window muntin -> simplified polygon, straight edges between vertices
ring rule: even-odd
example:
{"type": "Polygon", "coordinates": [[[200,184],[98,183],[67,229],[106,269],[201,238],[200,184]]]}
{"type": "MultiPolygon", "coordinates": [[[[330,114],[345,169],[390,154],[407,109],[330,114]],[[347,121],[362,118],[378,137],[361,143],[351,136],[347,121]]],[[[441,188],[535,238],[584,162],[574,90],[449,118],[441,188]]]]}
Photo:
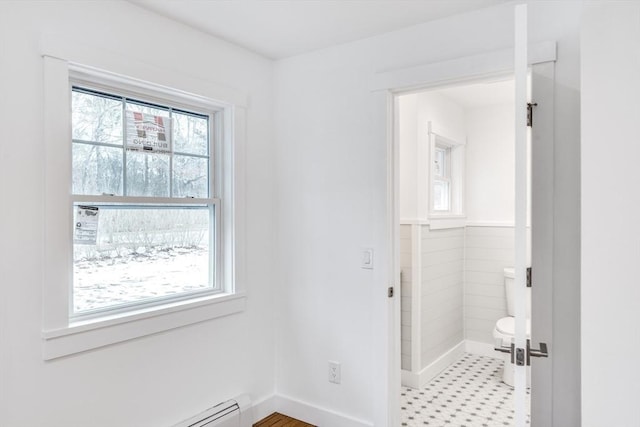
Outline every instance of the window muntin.
{"type": "Polygon", "coordinates": [[[213,115],[143,101],[125,96],[74,86],[72,92],[72,191],[75,217],[80,205],[99,207],[98,234],[95,245],[74,243],[74,261],[70,316],[77,317],[119,311],[217,292],[221,290],[216,267],[220,247],[216,241],[220,202],[214,195],[211,152],[213,115]],[[166,154],[127,150],[127,111],[162,116],[171,122],[172,152],[166,154]]]}

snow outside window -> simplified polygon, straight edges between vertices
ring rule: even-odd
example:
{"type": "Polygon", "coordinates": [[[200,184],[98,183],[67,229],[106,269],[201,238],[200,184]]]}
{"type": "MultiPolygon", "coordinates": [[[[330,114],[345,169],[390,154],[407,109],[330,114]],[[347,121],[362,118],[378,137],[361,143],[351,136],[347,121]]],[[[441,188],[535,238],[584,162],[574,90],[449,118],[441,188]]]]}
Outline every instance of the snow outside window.
{"type": "Polygon", "coordinates": [[[71,92],[72,150],[72,196],[74,240],[70,318],[92,317],[171,301],[203,296],[221,291],[216,262],[219,249],[217,242],[220,199],[216,198],[211,152],[214,117],[215,113],[141,98],[74,85],[71,92]]]}

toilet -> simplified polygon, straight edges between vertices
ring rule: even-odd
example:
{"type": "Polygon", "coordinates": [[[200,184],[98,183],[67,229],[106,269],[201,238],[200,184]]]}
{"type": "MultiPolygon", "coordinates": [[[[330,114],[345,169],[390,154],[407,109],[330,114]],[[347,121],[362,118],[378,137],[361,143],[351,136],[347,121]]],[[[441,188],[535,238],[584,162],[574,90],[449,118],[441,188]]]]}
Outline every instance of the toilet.
{"type": "MultiPolygon", "coordinates": [[[[515,333],[515,311],[514,307],[515,303],[515,294],[514,285],[515,273],[514,268],[504,268],[504,282],[506,295],[508,316],[500,319],[496,322],[493,333],[494,340],[496,346],[510,346],[513,341],[515,333]]],[[[510,354],[504,353],[499,353],[502,357],[504,364],[502,376],[502,381],[506,384],[513,387],[514,379],[514,365],[511,364],[511,358],[510,354]]],[[[530,340],[531,330],[531,288],[526,288],[526,337],[530,340]]],[[[530,374],[530,367],[527,367],[527,386],[529,386],[530,374]]]]}

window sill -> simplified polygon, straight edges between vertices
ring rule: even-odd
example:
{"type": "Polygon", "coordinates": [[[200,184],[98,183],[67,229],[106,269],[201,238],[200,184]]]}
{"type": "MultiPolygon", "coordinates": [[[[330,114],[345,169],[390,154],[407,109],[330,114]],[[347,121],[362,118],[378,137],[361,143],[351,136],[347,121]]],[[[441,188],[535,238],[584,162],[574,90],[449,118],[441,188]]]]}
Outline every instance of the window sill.
{"type": "Polygon", "coordinates": [[[444,214],[431,214],[429,217],[429,223],[430,229],[441,229],[458,228],[462,228],[466,226],[466,215],[444,214]]]}
{"type": "Polygon", "coordinates": [[[176,302],[128,313],[71,323],[65,328],[43,331],[43,360],[50,360],[161,332],[216,318],[244,311],[246,303],[246,295],[242,293],[209,296],[187,301],[176,302]]]}

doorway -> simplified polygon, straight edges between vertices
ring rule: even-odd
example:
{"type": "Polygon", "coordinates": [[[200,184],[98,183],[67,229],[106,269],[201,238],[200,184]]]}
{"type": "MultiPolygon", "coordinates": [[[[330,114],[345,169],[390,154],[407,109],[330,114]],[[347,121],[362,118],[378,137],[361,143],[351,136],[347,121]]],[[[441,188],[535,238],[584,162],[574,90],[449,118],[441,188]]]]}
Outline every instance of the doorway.
{"type": "MultiPolygon", "coordinates": [[[[402,422],[408,425],[417,420],[436,425],[440,421],[455,421],[460,425],[511,425],[513,420],[512,389],[503,382],[503,355],[495,351],[497,320],[514,316],[505,291],[505,276],[514,265],[515,201],[514,83],[512,76],[501,76],[493,79],[396,95],[396,136],[399,147],[399,238],[401,281],[401,394],[402,422]]],[[[531,266],[531,250],[527,250],[527,265],[531,266]]],[[[528,220],[527,237],[530,249],[530,224],[528,220]]]]}

